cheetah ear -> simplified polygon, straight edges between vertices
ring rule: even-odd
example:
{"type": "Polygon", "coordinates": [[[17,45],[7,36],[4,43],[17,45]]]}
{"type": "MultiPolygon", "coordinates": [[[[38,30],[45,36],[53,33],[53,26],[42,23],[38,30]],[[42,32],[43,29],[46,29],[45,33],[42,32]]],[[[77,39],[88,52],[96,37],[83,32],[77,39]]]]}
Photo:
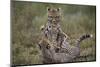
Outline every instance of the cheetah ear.
{"type": "Polygon", "coordinates": [[[49,7],[47,7],[47,11],[50,11],[51,8],[49,7]]]}
{"type": "Polygon", "coordinates": [[[57,11],[60,11],[61,9],[62,8],[57,8],[57,11]]]}

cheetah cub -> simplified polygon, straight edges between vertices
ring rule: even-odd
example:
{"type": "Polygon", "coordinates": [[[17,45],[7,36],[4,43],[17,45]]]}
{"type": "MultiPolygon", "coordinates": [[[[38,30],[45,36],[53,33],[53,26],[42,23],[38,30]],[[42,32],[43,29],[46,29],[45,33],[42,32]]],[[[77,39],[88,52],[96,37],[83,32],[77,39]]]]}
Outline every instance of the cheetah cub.
{"type": "Polygon", "coordinates": [[[61,20],[61,14],[60,10],[62,9],[58,8],[51,8],[53,9],[49,8],[48,7],[47,12],[48,20],[46,24],[46,25],[41,26],[41,28],[40,28],[42,32],[42,38],[40,42],[38,43],[40,44],[44,42],[48,43],[48,46],[55,46],[57,48],[61,48],[62,43],[64,40],[64,38],[68,39],[69,38],[62,30],[60,26],[61,20]]]}

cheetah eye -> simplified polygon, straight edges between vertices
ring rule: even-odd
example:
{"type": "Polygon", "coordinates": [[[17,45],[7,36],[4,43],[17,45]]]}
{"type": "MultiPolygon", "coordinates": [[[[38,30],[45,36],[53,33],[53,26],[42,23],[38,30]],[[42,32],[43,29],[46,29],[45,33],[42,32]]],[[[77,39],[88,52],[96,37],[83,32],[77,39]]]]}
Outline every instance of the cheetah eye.
{"type": "Polygon", "coordinates": [[[48,16],[48,18],[54,18],[52,16],[48,16]]]}
{"type": "Polygon", "coordinates": [[[59,18],[59,16],[54,17],[57,18],[59,18]]]}

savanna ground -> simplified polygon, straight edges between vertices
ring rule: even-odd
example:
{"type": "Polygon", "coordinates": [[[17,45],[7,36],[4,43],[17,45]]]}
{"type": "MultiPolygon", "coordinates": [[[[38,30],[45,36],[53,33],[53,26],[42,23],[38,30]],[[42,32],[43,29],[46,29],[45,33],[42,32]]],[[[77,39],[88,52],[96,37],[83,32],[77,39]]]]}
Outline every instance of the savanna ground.
{"type": "Polygon", "coordinates": [[[61,27],[64,32],[69,36],[71,40],[70,39],[71,44],[73,44],[75,39],[79,38],[79,36],[86,33],[93,34],[93,38],[91,39],[84,40],[81,44],[81,49],[82,53],[81,53],[80,57],[77,58],[73,60],[73,62],[78,61],[95,61],[96,59],[95,47],[96,45],[96,36],[95,38],[96,32],[96,28],[95,30],[96,22],[96,8],[95,6],[91,6],[73,5],[67,4],[69,5],[62,4],[44,3],[30,2],[26,2],[12,1],[11,10],[12,10],[11,19],[11,40],[12,64],[15,64],[19,65],[24,64],[42,64],[41,59],[42,59],[40,50],[39,49],[37,45],[41,37],[41,34],[40,29],[41,25],[43,25],[47,23],[47,7],[52,7],[59,8],[59,7],[61,8],[62,18],[61,27]],[[84,52],[83,50],[85,50],[84,52]]]}

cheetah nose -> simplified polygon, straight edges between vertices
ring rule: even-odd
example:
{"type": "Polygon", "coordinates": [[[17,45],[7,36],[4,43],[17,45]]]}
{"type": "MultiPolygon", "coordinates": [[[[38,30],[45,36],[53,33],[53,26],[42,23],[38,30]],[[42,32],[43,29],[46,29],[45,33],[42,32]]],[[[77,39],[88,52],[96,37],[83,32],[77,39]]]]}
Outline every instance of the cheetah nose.
{"type": "Polygon", "coordinates": [[[55,18],[53,21],[54,22],[56,22],[55,18]]]}

